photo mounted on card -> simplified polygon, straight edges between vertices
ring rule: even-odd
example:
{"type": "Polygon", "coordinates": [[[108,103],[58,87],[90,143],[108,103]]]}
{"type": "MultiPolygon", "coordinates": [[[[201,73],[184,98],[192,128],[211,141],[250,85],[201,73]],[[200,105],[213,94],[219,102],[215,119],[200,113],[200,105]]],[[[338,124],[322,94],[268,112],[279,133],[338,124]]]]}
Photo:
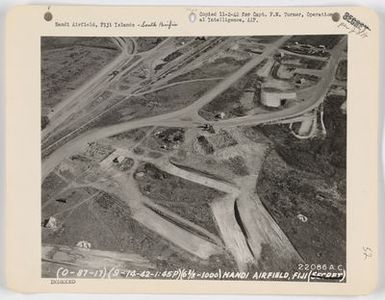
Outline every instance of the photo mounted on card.
{"type": "Polygon", "coordinates": [[[24,292],[52,292],[260,294],[364,294],[374,290],[377,281],[378,103],[379,24],[376,13],[364,7],[115,7],[88,6],[19,6],[9,11],[6,23],[6,175],[7,179],[6,228],[6,277],[9,288],[24,292]]]}

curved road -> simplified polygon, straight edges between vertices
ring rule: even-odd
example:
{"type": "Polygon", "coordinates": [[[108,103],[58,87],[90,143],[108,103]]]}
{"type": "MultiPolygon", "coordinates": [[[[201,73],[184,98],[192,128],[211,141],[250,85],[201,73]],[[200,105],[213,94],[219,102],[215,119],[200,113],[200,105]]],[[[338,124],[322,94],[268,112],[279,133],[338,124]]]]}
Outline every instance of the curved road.
{"type": "MultiPolygon", "coordinates": [[[[65,158],[76,152],[89,142],[103,138],[136,128],[147,126],[173,126],[188,127],[200,125],[199,123],[191,121],[191,117],[198,112],[201,107],[210,102],[216,97],[227,89],[234,83],[253,69],[264,59],[270,55],[284,43],[289,37],[283,37],[274,43],[269,45],[263,54],[251,60],[231,75],[222,81],[214,88],[206,93],[196,101],[190,105],[180,110],[164,114],[142,119],[134,120],[119,124],[91,130],[78,136],[53,152],[50,156],[45,159],[42,164],[42,177],[43,179],[65,158]]],[[[332,51],[328,66],[322,73],[322,78],[313,92],[310,99],[290,108],[268,114],[264,114],[253,116],[248,116],[214,122],[206,122],[215,124],[215,126],[220,127],[248,126],[271,122],[298,116],[318,106],[324,99],[328,90],[329,85],[333,80],[336,69],[339,56],[343,50],[344,42],[346,38],[345,36],[332,51]]]]}

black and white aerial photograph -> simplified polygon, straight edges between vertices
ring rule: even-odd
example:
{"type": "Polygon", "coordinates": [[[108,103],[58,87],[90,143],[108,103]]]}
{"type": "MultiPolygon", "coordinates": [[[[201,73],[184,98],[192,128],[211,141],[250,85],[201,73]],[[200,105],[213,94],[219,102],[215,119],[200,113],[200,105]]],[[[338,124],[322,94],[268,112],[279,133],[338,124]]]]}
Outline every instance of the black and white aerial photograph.
{"type": "Polygon", "coordinates": [[[41,278],[94,278],[116,279],[289,281],[346,282],[346,252],[347,35],[263,35],[259,36],[98,37],[41,36],[41,278]]]}

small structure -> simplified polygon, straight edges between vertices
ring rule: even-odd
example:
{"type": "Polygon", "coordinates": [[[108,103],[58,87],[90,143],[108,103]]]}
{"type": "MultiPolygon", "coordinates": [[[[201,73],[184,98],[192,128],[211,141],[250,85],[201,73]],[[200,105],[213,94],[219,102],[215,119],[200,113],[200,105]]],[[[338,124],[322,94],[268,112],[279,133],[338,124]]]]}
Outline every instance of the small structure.
{"type": "Polygon", "coordinates": [[[58,222],[56,218],[51,216],[52,217],[50,217],[44,221],[43,227],[44,226],[46,228],[53,230],[57,230],[59,226],[58,222]]]}
{"type": "Polygon", "coordinates": [[[135,177],[137,178],[141,178],[144,177],[145,173],[143,172],[140,172],[136,173],[135,177]]]}
{"type": "Polygon", "coordinates": [[[297,218],[304,223],[305,223],[309,220],[308,219],[305,215],[301,214],[299,214],[298,213],[297,218]]]}
{"type": "Polygon", "coordinates": [[[159,147],[164,150],[168,150],[172,149],[177,144],[179,148],[179,144],[183,143],[184,139],[184,129],[182,128],[165,128],[155,132],[154,135],[158,140],[159,147]]]}
{"type": "Polygon", "coordinates": [[[119,157],[115,157],[113,160],[114,163],[120,163],[126,158],[123,156],[117,156],[119,157]]]}
{"type": "Polygon", "coordinates": [[[117,70],[116,70],[111,73],[107,75],[112,77],[109,79],[111,80],[116,77],[119,73],[119,71],[117,70]]]}
{"type": "Polygon", "coordinates": [[[306,80],[304,77],[299,78],[301,79],[296,80],[295,84],[298,86],[303,86],[301,85],[305,84],[306,80]]]}
{"type": "Polygon", "coordinates": [[[55,200],[57,201],[55,202],[66,203],[67,203],[67,200],[64,198],[59,198],[55,200]]]}
{"type": "Polygon", "coordinates": [[[91,243],[87,241],[79,241],[76,245],[76,247],[87,249],[90,249],[91,247],[91,243]]]}
{"type": "Polygon", "coordinates": [[[223,112],[218,113],[215,117],[217,119],[224,119],[225,115],[225,113],[223,112]]]}
{"type": "Polygon", "coordinates": [[[205,124],[201,126],[198,126],[198,128],[200,128],[204,131],[206,131],[213,134],[215,133],[214,127],[210,124],[205,124]]]}

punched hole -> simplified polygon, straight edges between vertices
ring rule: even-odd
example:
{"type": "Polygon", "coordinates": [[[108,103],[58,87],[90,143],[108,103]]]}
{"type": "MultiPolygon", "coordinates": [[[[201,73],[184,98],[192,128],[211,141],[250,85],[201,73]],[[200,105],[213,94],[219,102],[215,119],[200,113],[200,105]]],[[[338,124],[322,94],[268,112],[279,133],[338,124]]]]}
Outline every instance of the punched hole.
{"type": "Polygon", "coordinates": [[[49,12],[49,11],[45,13],[44,16],[44,20],[48,22],[52,20],[53,16],[51,12],[49,12]]]}
{"type": "Polygon", "coordinates": [[[335,22],[338,22],[340,19],[340,14],[338,12],[334,12],[336,13],[333,13],[331,17],[333,18],[331,19],[335,22]]]}
{"type": "Polygon", "coordinates": [[[190,22],[193,23],[196,21],[196,14],[192,12],[193,13],[190,13],[188,17],[190,22]]]}

